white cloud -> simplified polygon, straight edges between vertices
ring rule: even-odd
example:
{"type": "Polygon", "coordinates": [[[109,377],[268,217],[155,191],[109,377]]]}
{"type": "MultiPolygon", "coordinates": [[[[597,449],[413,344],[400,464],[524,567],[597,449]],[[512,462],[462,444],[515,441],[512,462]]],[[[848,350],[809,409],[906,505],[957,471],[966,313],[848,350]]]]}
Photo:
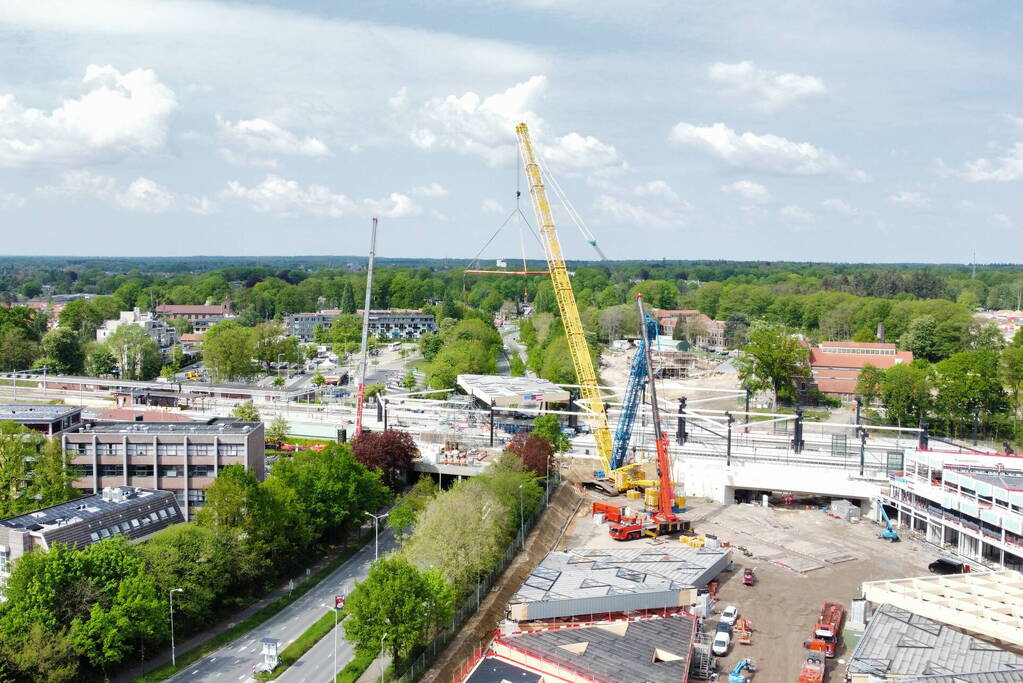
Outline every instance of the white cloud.
{"type": "Polygon", "coordinates": [[[123,191],[116,194],[113,200],[121,207],[132,212],[155,213],[165,213],[174,209],[176,204],[175,196],[168,190],[151,179],[140,177],[128,185],[123,191]]]}
{"type": "Polygon", "coordinates": [[[676,192],[672,189],[668,183],[662,180],[655,180],[642,184],[636,185],[633,189],[633,194],[640,197],[657,197],[671,201],[680,201],[676,192]]]}
{"type": "Polygon", "coordinates": [[[496,213],[501,214],[505,213],[505,209],[503,205],[495,199],[489,198],[483,200],[481,207],[481,210],[486,213],[496,213]]]}
{"type": "Polygon", "coordinates": [[[399,193],[391,193],[388,198],[383,200],[369,199],[362,200],[364,204],[375,216],[390,218],[403,218],[422,214],[422,208],[409,196],[399,193]]]}
{"type": "Polygon", "coordinates": [[[447,189],[441,184],[435,182],[428,185],[414,187],[411,192],[413,196],[432,198],[447,196],[449,193],[447,189]]]}
{"type": "Polygon", "coordinates": [[[808,211],[797,205],[788,205],[783,207],[779,210],[779,214],[782,218],[793,222],[808,223],[814,221],[814,215],[808,211]]]}
{"type": "Polygon", "coordinates": [[[996,159],[979,158],[966,164],[961,174],[968,182],[1009,182],[1023,179],[1023,143],[1017,142],[1006,154],[996,159]]]}
{"type": "Polygon", "coordinates": [[[139,177],[122,188],[114,177],[82,170],[63,172],[60,183],[36,188],[35,193],[41,197],[61,199],[90,199],[109,202],[126,211],[153,214],[183,211],[205,215],[215,212],[217,207],[210,199],[186,194],[179,195],[149,178],[139,177]]]}
{"type": "Polygon", "coordinates": [[[889,196],[888,200],[892,203],[919,209],[929,208],[929,199],[924,195],[920,193],[907,191],[900,191],[889,196]]]}
{"type": "Polygon", "coordinates": [[[769,192],[763,185],[747,180],[739,180],[732,183],[720,186],[721,191],[728,194],[735,194],[748,201],[756,203],[765,203],[770,202],[772,198],[769,192]]]}
{"type": "Polygon", "coordinates": [[[225,146],[222,153],[226,160],[237,165],[254,165],[275,166],[275,162],[265,158],[274,155],[313,157],[322,157],[331,153],[328,147],[323,141],[310,136],[300,137],[270,121],[260,118],[232,122],[224,119],[218,115],[216,118],[221,138],[225,146]]]}
{"type": "Polygon", "coordinates": [[[89,65],[82,81],[83,94],[68,98],[50,112],[23,106],[10,94],[0,96],[0,166],[19,167],[37,164],[73,164],[135,157],[160,151],[166,143],[168,118],[177,106],[176,95],[150,69],[136,69],[123,74],[112,66],[89,65]]]}
{"type": "Polygon", "coordinates": [[[1003,213],[996,213],[989,216],[988,219],[989,224],[995,227],[1000,228],[1010,229],[1015,227],[1015,223],[1011,217],[1003,213]]]}
{"type": "Polygon", "coordinates": [[[821,206],[827,210],[837,213],[851,216],[855,215],[859,215],[860,211],[843,200],[835,198],[832,198],[821,201],[821,206]]]}
{"type": "Polygon", "coordinates": [[[775,111],[804,98],[826,94],[827,88],[820,77],[777,72],[757,67],[749,61],[734,63],[713,63],[709,69],[710,79],[723,85],[728,92],[749,99],[751,105],[767,111],[775,111]]]}
{"type": "Polygon", "coordinates": [[[415,114],[413,120],[405,132],[414,145],[423,149],[445,148],[482,157],[489,165],[494,166],[514,158],[516,151],[515,124],[525,121],[532,126],[540,120],[532,110],[548,84],[544,75],[534,75],[526,81],[515,85],[502,92],[483,97],[474,92],[467,92],[460,96],[450,95],[445,98],[433,98],[424,103],[415,114]]]}
{"type": "Polygon", "coordinates": [[[798,175],[817,175],[844,172],[849,172],[845,163],[831,153],[808,143],[795,142],[772,134],[758,135],[751,132],[738,133],[723,123],[718,122],[708,126],[698,126],[680,121],[670,132],[669,140],[673,142],[702,150],[733,167],[738,168],[798,175]]]}
{"type": "Polygon", "coordinates": [[[23,208],[26,204],[26,199],[19,195],[0,190],[0,209],[12,209],[23,208]]]}
{"type": "Polygon", "coordinates": [[[608,195],[599,195],[596,201],[596,208],[603,222],[607,223],[612,222],[624,227],[649,228],[669,228],[682,227],[686,222],[686,216],[680,211],[687,206],[649,209],[637,204],[608,195]]]}
{"type": "Polygon", "coordinates": [[[230,181],[221,195],[226,198],[246,201],[254,211],[282,216],[291,216],[303,214],[336,217],[348,215],[356,211],[356,204],[347,196],[333,192],[326,186],[314,184],[303,187],[296,181],[270,174],[258,186],[246,187],[237,181],[230,181]]]}
{"type": "Polygon", "coordinates": [[[572,170],[598,170],[625,169],[626,165],[613,145],[607,144],[592,136],[584,136],[571,132],[564,136],[555,138],[552,144],[540,144],[540,150],[544,161],[555,166],[572,170]]]}

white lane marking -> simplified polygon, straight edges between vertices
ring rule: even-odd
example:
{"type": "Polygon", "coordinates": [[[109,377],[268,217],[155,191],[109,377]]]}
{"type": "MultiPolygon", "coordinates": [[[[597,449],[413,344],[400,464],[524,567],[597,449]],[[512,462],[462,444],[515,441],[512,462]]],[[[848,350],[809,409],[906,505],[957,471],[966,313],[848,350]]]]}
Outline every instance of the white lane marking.
{"type": "Polygon", "coordinates": [[[199,673],[199,669],[197,669],[192,672],[192,674],[193,676],[198,674],[199,673]]]}

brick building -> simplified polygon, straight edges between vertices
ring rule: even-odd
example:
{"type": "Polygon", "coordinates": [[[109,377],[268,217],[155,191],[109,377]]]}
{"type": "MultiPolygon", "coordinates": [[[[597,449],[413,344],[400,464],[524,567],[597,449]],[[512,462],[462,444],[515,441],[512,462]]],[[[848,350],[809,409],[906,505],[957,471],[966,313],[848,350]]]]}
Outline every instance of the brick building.
{"type": "Polygon", "coordinates": [[[162,304],[157,306],[156,313],[170,319],[183,318],[193,321],[211,318],[219,320],[235,316],[232,302],[228,300],[221,304],[215,305],[188,305],[162,304]]]}
{"type": "Polygon", "coordinates": [[[911,351],[898,351],[895,344],[887,343],[872,343],[841,341],[826,341],[809,350],[809,364],[815,385],[822,393],[842,397],[850,397],[856,394],[856,386],[863,368],[869,365],[883,370],[902,363],[911,363],[914,359],[911,351]]]}

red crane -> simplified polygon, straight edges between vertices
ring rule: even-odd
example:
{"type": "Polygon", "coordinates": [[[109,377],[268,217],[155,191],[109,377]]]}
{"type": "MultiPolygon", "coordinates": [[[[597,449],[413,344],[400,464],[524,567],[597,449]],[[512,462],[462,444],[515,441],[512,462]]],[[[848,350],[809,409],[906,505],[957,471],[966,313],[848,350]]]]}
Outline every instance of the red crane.
{"type": "MultiPolygon", "coordinates": [[[[655,536],[683,531],[688,528],[689,523],[681,520],[674,512],[674,490],[671,478],[671,464],[668,435],[662,429],[652,361],[651,341],[645,325],[640,324],[644,339],[653,426],[656,441],[657,465],[659,484],[659,506],[651,515],[651,521],[628,524],[612,524],[609,530],[611,537],[617,540],[629,540],[638,538],[642,535],[655,536]]],[[[642,294],[636,294],[640,322],[646,319],[642,301],[642,294]]]]}

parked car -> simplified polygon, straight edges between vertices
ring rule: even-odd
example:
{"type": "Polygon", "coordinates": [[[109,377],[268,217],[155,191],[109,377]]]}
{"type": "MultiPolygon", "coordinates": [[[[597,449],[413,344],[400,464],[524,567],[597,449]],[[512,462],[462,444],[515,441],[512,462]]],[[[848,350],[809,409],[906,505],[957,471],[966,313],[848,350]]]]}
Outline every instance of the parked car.
{"type": "Polygon", "coordinates": [[[928,570],[932,573],[943,575],[956,574],[965,573],[969,569],[962,563],[940,558],[928,565],[928,570]]]}
{"type": "Polygon", "coordinates": [[[714,655],[720,656],[724,656],[727,654],[730,643],[730,633],[727,631],[718,631],[715,636],[712,645],[712,651],[714,655]]]}
{"type": "Polygon", "coordinates": [[[726,623],[730,626],[734,625],[735,622],[738,617],[738,611],[737,607],[733,605],[729,605],[721,614],[721,621],[726,623]]]}
{"type": "Polygon", "coordinates": [[[723,620],[719,620],[716,626],[716,632],[722,632],[731,633],[731,625],[727,622],[723,620]]]}

